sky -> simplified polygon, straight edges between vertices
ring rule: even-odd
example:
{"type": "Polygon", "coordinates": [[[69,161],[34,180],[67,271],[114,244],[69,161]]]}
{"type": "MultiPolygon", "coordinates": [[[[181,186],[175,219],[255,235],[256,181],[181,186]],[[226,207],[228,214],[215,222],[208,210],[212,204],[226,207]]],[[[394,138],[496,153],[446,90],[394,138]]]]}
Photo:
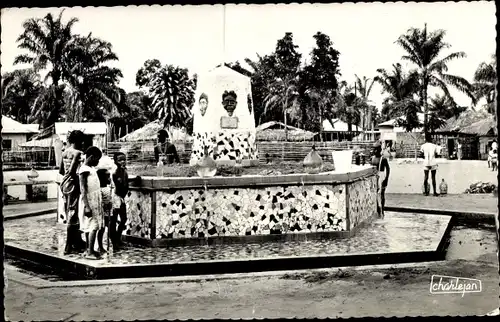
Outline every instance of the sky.
{"type": "MultiPolygon", "coordinates": [[[[207,6],[150,6],[66,8],[63,21],[76,16],[79,20],[73,31],[85,35],[91,32],[95,36],[111,42],[119,60],[111,65],[121,68],[124,76],[119,85],[127,91],[136,91],[135,74],[147,59],[157,58],[164,64],[172,64],[187,68],[192,73],[202,73],[222,62],[242,61],[246,58],[255,59],[257,53],[261,55],[273,53],[278,39],[283,37],[286,32],[292,32],[304,60],[308,57],[314,45],[313,35],[319,31],[327,34],[340,54],[339,62],[342,75],[341,79],[353,84],[356,76],[373,78],[378,68],[392,69],[392,64],[400,62],[404,51],[394,43],[398,37],[412,27],[422,28],[426,22],[429,30],[443,29],[447,32],[445,40],[453,46],[443,52],[443,56],[450,52],[464,51],[468,57],[449,63],[449,72],[472,81],[475,69],[482,62],[489,62],[492,54],[496,53],[495,4],[492,0],[477,2],[397,3],[242,5],[227,5],[224,24],[224,11],[221,5],[207,6]]],[[[24,51],[17,48],[16,39],[23,32],[22,24],[25,20],[35,17],[41,18],[50,12],[57,16],[60,8],[2,8],[1,59],[2,73],[27,66],[13,64],[14,58],[24,51]]],[[[380,87],[376,83],[369,98],[380,108],[383,97],[380,87]]],[[[459,105],[470,106],[470,98],[456,91],[451,92],[459,105]]],[[[433,96],[437,91],[429,91],[433,96]]],[[[410,66],[403,62],[403,66],[410,66]]]]}

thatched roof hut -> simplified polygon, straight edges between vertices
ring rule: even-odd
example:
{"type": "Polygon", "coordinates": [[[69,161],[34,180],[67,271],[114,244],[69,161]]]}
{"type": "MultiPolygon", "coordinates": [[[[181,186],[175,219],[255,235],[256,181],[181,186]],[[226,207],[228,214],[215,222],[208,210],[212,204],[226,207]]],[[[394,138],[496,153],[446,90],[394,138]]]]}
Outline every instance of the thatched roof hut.
{"type": "Polygon", "coordinates": [[[473,128],[472,125],[476,123],[481,122],[482,126],[488,122],[487,120],[492,120],[493,116],[484,110],[480,110],[476,111],[472,109],[470,109],[463,112],[457,117],[453,117],[447,120],[445,125],[440,129],[435,132],[458,132],[472,134],[476,134],[476,132],[469,132],[475,129],[478,125],[477,123],[473,128]],[[463,130],[466,129],[467,133],[463,130]]]}
{"type": "MultiPolygon", "coordinates": [[[[270,121],[272,122],[267,122],[256,127],[256,141],[285,141],[285,129],[285,124],[275,121],[270,121]]],[[[301,141],[309,141],[313,139],[316,134],[312,132],[288,125],[286,127],[288,130],[288,141],[296,142],[301,141]]]]}
{"type": "MultiPolygon", "coordinates": [[[[155,141],[157,138],[157,134],[159,130],[164,129],[163,125],[158,121],[154,121],[141,128],[126,135],[118,140],[120,142],[128,142],[151,141],[155,141]]],[[[176,128],[172,128],[170,135],[172,141],[182,141],[186,142],[191,140],[193,138],[183,131],[176,128]]]]}
{"type": "Polygon", "coordinates": [[[495,132],[495,129],[497,125],[494,119],[493,115],[488,115],[487,118],[483,119],[461,129],[460,132],[465,133],[471,134],[475,134],[479,136],[493,136],[495,132]]]}

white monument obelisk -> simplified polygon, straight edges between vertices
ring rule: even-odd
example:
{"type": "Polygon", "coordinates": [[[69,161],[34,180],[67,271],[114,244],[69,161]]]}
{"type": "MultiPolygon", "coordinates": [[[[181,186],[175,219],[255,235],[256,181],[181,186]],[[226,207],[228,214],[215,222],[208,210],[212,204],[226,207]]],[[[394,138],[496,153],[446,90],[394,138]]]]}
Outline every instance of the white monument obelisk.
{"type": "Polygon", "coordinates": [[[204,146],[208,146],[209,153],[216,162],[230,165],[235,163],[237,159],[241,158],[243,165],[249,165],[258,164],[258,154],[255,143],[256,133],[250,78],[225,66],[225,42],[226,8],[224,4],[223,18],[222,61],[220,66],[208,72],[199,75],[195,97],[195,103],[193,109],[193,135],[194,139],[190,163],[193,165],[203,157],[204,146]]]}

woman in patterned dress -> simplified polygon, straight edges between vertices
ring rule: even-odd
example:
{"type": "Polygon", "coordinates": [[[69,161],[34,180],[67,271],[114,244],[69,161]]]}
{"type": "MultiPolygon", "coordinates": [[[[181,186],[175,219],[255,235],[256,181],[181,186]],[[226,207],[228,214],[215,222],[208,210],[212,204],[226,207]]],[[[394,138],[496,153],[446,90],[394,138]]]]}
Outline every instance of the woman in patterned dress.
{"type": "Polygon", "coordinates": [[[93,146],[86,150],[86,159],[84,163],[79,169],[81,194],[79,204],[79,209],[80,229],[85,233],[87,244],[87,250],[84,254],[85,257],[89,259],[101,259],[100,253],[95,251],[94,248],[98,231],[103,227],[103,213],[102,196],[99,178],[95,167],[97,166],[102,155],[102,153],[99,148],[93,146]]]}

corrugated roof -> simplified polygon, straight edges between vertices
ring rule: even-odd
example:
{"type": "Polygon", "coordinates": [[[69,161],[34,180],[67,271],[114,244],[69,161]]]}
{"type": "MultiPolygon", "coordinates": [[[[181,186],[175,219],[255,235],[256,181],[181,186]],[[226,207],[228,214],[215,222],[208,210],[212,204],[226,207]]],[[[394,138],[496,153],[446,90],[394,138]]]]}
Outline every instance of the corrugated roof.
{"type": "Polygon", "coordinates": [[[38,133],[38,125],[36,124],[23,124],[9,117],[2,115],[2,122],[1,120],[2,128],[2,133],[9,134],[27,134],[38,133]]]}
{"type": "Polygon", "coordinates": [[[63,122],[55,123],[55,133],[59,135],[66,135],[70,132],[75,130],[79,130],[86,134],[95,135],[103,135],[107,133],[106,123],[102,122],[95,122],[75,123],[63,122]]]}
{"type": "MultiPolygon", "coordinates": [[[[264,123],[256,127],[256,131],[262,131],[267,130],[273,127],[277,126],[280,127],[276,129],[283,129],[285,128],[285,124],[281,122],[275,121],[270,121],[265,123],[264,123]]],[[[288,125],[286,125],[286,128],[289,130],[293,130],[304,131],[302,129],[288,125]]]]}
{"type": "MultiPolygon", "coordinates": [[[[404,116],[400,116],[402,117],[395,118],[384,122],[379,124],[377,127],[381,127],[379,126],[386,127],[393,127],[396,125],[396,121],[400,119],[402,120],[406,120],[406,117],[404,116]]],[[[424,113],[417,113],[419,120],[422,124],[424,121],[424,113]]]]}
{"type": "MultiPolygon", "coordinates": [[[[332,132],[347,132],[348,130],[348,123],[345,122],[337,118],[331,120],[331,124],[329,120],[323,120],[323,131],[332,132]],[[333,126],[332,128],[332,124],[333,122],[333,126]]],[[[352,131],[361,131],[364,130],[360,127],[354,124],[352,124],[352,131]]]]}

